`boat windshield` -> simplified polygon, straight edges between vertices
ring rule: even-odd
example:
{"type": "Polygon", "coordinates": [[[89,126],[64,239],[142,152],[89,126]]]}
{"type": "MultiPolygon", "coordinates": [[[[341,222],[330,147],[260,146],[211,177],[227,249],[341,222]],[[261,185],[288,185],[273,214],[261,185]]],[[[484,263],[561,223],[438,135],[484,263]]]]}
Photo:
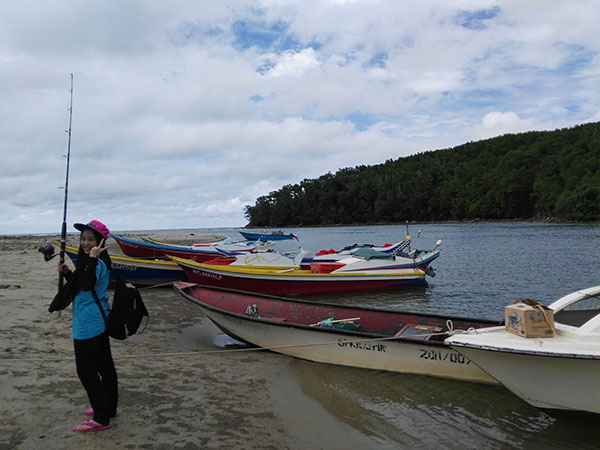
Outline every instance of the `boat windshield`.
{"type": "Polygon", "coordinates": [[[560,310],[555,312],[554,316],[555,322],[576,327],[580,327],[599,314],[600,314],[600,294],[587,296],[571,304],[560,310]]]}

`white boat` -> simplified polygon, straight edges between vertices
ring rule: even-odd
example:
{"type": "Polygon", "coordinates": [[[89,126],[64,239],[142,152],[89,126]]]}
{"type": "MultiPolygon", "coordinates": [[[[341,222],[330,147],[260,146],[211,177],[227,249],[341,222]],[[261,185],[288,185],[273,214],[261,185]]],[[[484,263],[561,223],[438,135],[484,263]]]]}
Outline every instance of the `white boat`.
{"type": "Polygon", "coordinates": [[[555,336],[543,338],[526,338],[507,332],[505,327],[494,327],[451,336],[445,342],[456,349],[517,395],[533,406],[552,412],[580,412],[600,414],[600,285],[568,294],[548,306],[554,311],[555,336]]]}
{"type": "Polygon", "coordinates": [[[183,297],[199,306],[207,317],[221,330],[236,339],[279,353],[311,361],[370,369],[435,376],[475,382],[496,383],[489,375],[443,342],[451,329],[463,329],[494,326],[499,322],[485,320],[406,312],[299,300],[181,282],[177,282],[172,285],[183,297]]]}
{"type": "Polygon", "coordinates": [[[435,246],[432,250],[414,250],[407,252],[403,251],[410,245],[410,238],[393,244],[381,246],[376,246],[361,244],[357,244],[345,248],[339,251],[320,251],[312,258],[305,258],[302,262],[303,268],[310,268],[311,263],[338,263],[344,261],[345,266],[360,259],[364,260],[377,259],[390,259],[394,261],[394,265],[398,268],[406,268],[417,267],[425,271],[429,276],[436,276],[430,263],[441,255],[439,248],[442,244],[442,240],[438,240],[435,246]]]}
{"type": "MultiPolygon", "coordinates": [[[[430,263],[440,256],[439,246],[443,243],[439,240],[434,249],[426,251],[413,251],[409,254],[381,251],[388,247],[379,247],[356,245],[342,251],[317,255],[313,257],[306,257],[307,252],[301,248],[296,252],[281,252],[275,249],[258,249],[245,253],[230,254],[226,252],[221,252],[229,258],[220,258],[203,262],[207,264],[214,264],[247,267],[279,269],[298,268],[318,273],[327,273],[335,271],[337,273],[354,273],[367,271],[374,273],[384,268],[387,272],[417,268],[424,271],[427,275],[436,276],[430,263]]],[[[389,247],[402,250],[398,243],[389,247]]]]}
{"type": "Polygon", "coordinates": [[[248,253],[241,254],[227,255],[214,260],[206,261],[205,264],[220,264],[234,266],[245,266],[283,269],[299,267],[307,252],[303,250],[293,253],[283,253],[272,249],[264,250],[259,249],[248,253]]]}

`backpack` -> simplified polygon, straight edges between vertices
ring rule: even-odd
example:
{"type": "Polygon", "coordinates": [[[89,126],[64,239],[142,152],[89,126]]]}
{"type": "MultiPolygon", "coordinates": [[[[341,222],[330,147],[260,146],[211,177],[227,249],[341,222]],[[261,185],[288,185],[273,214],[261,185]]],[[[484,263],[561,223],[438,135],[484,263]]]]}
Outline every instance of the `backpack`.
{"type": "Polygon", "coordinates": [[[104,319],[109,336],[119,340],[123,340],[137,332],[144,316],[148,318],[145,325],[147,325],[149,318],[149,314],[143,302],[138,289],[127,283],[120,278],[117,278],[111,310],[107,319],[94,288],[91,290],[104,319]]]}

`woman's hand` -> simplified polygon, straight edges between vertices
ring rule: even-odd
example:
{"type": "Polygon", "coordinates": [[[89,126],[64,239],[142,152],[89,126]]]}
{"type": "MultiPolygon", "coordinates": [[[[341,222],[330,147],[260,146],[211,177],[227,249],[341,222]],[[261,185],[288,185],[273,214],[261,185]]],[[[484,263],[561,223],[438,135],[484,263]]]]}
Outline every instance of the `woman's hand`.
{"type": "Polygon", "coordinates": [[[108,247],[104,247],[104,245],[105,239],[103,238],[100,242],[98,246],[95,246],[91,248],[90,253],[90,257],[94,258],[98,258],[98,256],[100,256],[102,252],[106,251],[108,247]]]}

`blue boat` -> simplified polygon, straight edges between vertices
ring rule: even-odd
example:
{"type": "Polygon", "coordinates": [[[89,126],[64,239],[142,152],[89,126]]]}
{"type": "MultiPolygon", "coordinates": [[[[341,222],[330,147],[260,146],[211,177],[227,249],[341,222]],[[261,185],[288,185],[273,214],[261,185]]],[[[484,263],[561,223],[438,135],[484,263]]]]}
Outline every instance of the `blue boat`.
{"type": "Polygon", "coordinates": [[[273,232],[269,233],[263,232],[264,233],[256,232],[238,231],[246,240],[255,241],[259,240],[264,241],[276,241],[283,240],[294,239],[298,240],[298,237],[292,233],[286,234],[281,231],[273,232]]]}
{"type": "MultiPolygon", "coordinates": [[[[154,285],[169,284],[175,281],[186,281],[187,278],[183,270],[175,263],[171,261],[144,259],[139,259],[118,255],[110,255],[112,266],[112,270],[110,274],[110,280],[113,281],[118,277],[137,286],[149,286],[154,285]]],[[[65,245],[65,251],[75,266],[77,259],[78,248],[70,245],[65,245]]],[[[54,245],[60,248],[60,243],[56,241],[52,241],[54,245]]]]}

